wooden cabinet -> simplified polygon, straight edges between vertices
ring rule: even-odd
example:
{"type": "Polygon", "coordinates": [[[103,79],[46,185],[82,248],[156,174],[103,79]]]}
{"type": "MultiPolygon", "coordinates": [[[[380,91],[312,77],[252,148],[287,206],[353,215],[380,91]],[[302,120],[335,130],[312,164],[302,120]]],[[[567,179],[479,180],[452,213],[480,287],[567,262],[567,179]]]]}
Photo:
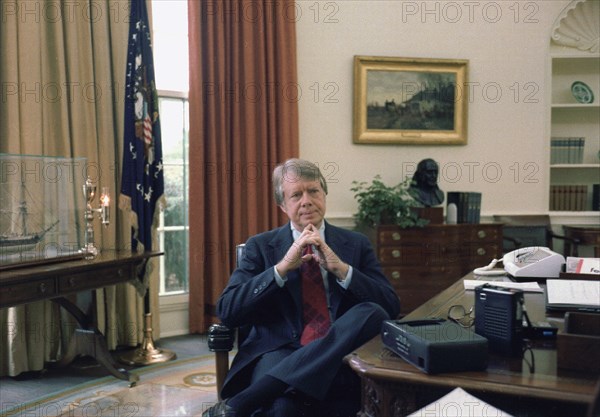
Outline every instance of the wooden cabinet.
{"type": "Polygon", "coordinates": [[[375,232],[375,248],[384,272],[394,287],[401,300],[401,313],[406,314],[427,301],[474,268],[486,265],[493,259],[501,257],[502,247],[502,231],[501,224],[465,224],[449,225],[437,224],[420,228],[402,229],[396,226],[379,226],[375,232]]]}

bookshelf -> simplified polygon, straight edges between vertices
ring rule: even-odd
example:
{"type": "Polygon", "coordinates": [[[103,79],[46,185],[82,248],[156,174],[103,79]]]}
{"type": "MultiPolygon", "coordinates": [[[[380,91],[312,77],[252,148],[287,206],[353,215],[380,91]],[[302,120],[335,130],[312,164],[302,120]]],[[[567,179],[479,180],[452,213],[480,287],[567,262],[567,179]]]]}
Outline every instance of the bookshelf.
{"type": "Polygon", "coordinates": [[[550,153],[550,163],[549,210],[553,212],[561,211],[594,214],[594,209],[598,210],[597,204],[600,185],[600,56],[597,41],[595,47],[583,42],[587,39],[585,34],[565,31],[566,27],[587,30],[577,23],[580,16],[596,12],[598,2],[588,0],[572,2],[555,21],[550,48],[551,104],[549,149],[550,153]],[[576,81],[584,82],[592,91],[595,99],[590,103],[579,103],[571,92],[571,86],[576,81]]]}

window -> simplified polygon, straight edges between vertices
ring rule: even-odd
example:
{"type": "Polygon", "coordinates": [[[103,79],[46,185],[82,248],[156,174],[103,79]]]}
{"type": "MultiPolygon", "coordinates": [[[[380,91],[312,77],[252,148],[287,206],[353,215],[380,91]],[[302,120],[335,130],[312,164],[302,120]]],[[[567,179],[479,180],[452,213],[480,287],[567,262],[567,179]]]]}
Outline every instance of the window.
{"type": "Polygon", "coordinates": [[[188,63],[187,0],[154,0],[152,4],[153,48],[155,73],[159,99],[165,182],[165,196],[167,200],[167,206],[161,217],[159,229],[160,250],[166,254],[161,257],[160,272],[160,296],[187,293],[189,272],[188,267],[188,133],[189,129],[187,96],[189,88],[188,63]]]}
{"type": "Polygon", "coordinates": [[[160,282],[160,290],[159,294],[164,295],[176,293],[187,292],[188,286],[188,161],[188,133],[189,129],[187,117],[188,111],[187,99],[159,94],[159,99],[163,148],[163,159],[165,182],[165,196],[167,200],[167,206],[161,214],[161,219],[159,228],[160,250],[166,254],[161,257],[160,282]]]}

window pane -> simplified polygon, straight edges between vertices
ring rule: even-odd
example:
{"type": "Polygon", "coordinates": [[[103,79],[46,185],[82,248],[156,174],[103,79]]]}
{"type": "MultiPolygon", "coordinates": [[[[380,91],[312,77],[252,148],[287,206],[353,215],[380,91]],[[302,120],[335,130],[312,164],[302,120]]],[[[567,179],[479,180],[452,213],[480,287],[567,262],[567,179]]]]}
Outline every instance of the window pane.
{"type": "Polygon", "coordinates": [[[187,230],[181,230],[177,231],[168,231],[164,232],[164,275],[165,279],[164,283],[165,293],[187,291],[187,278],[188,274],[187,267],[187,257],[188,249],[187,230]]]}
{"type": "Polygon", "coordinates": [[[161,128],[163,140],[163,157],[165,181],[165,194],[168,203],[164,215],[164,226],[182,226],[187,225],[187,156],[186,148],[187,136],[185,128],[185,122],[186,118],[184,114],[185,100],[161,98],[160,102],[161,128]]]}
{"type": "Polygon", "coordinates": [[[187,0],[182,0],[152,1],[153,48],[156,81],[157,89],[162,90],[167,90],[185,92],[189,91],[188,68],[188,41],[187,0]]]}
{"type": "Polygon", "coordinates": [[[163,152],[163,163],[182,163],[184,159],[184,123],[186,118],[184,116],[184,101],[180,99],[159,98],[160,107],[159,111],[161,122],[161,132],[163,152]]]}
{"type": "Polygon", "coordinates": [[[170,98],[160,97],[161,132],[163,141],[163,158],[165,185],[165,196],[167,200],[167,205],[163,213],[161,229],[161,250],[166,254],[162,257],[161,274],[161,295],[167,295],[188,290],[188,205],[187,201],[188,197],[187,120],[187,100],[179,98],[170,98]]]}
{"type": "Polygon", "coordinates": [[[167,205],[164,211],[164,227],[175,226],[184,226],[187,224],[186,207],[187,200],[184,194],[185,186],[184,167],[181,165],[169,165],[165,164],[164,168],[165,184],[165,196],[167,200],[167,205]]]}

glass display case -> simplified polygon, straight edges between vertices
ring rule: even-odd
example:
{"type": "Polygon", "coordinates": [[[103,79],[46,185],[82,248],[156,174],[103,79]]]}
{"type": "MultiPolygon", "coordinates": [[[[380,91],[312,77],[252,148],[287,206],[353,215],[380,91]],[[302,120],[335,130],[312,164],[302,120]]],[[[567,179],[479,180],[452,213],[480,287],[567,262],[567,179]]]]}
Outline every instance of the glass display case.
{"type": "Polygon", "coordinates": [[[89,170],[85,158],[70,158],[8,154],[0,154],[0,270],[33,263],[52,262],[84,256],[82,249],[85,245],[85,220],[84,216],[86,205],[83,189],[89,170]]]}

